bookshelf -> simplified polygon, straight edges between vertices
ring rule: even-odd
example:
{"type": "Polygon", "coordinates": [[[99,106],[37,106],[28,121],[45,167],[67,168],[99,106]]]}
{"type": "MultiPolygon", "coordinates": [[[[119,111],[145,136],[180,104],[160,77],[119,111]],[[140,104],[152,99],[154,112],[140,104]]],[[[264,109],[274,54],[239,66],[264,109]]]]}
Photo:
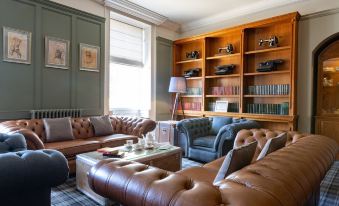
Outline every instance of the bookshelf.
{"type": "MultiPolygon", "coordinates": [[[[262,126],[268,128],[273,129],[296,130],[297,126],[296,90],[297,70],[297,31],[299,14],[296,12],[255,22],[187,38],[176,40],[173,46],[173,76],[183,76],[185,71],[195,68],[199,68],[199,76],[187,78],[187,88],[193,88],[193,92],[182,96],[184,104],[188,105],[192,104],[194,107],[188,107],[184,109],[186,119],[190,117],[217,116],[231,116],[241,118],[246,118],[260,121],[262,126]],[[283,63],[279,64],[274,71],[260,72],[256,70],[260,63],[275,59],[282,59],[283,63]],[[232,74],[218,75],[214,74],[216,66],[224,65],[235,64],[232,74]],[[229,109],[227,112],[215,112],[214,110],[216,101],[227,101],[229,109]],[[270,38],[275,35],[278,39],[278,46],[259,45],[259,40],[270,38]],[[233,52],[228,54],[227,52],[221,53],[218,49],[230,44],[233,46],[233,52]],[[186,52],[191,52],[198,51],[200,56],[195,59],[186,59],[186,52]]],[[[176,113],[180,116],[183,112],[180,110],[176,113]]]]}

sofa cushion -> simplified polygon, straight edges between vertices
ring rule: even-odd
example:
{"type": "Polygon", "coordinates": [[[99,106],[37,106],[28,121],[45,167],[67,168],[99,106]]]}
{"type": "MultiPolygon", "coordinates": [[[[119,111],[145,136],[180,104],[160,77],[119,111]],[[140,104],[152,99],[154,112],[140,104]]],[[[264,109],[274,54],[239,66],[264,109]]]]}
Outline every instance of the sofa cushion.
{"type": "Polygon", "coordinates": [[[63,153],[67,158],[72,157],[73,157],[78,154],[87,152],[94,151],[100,148],[100,143],[97,141],[93,141],[77,139],[76,140],[70,141],[66,141],[49,143],[45,143],[45,148],[48,149],[54,149],[59,151],[63,153]]]}
{"type": "Polygon", "coordinates": [[[213,148],[214,144],[214,143],[216,136],[206,136],[204,137],[200,137],[194,138],[193,142],[193,146],[199,146],[204,147],[213,148]]]}
{"type": "Polygon", "coordinates": [[[106,115],[104,116],[90,117],[90,120],[94,128],[95,137],[96,136],[101,136],[113,134],[113,128],[110,120],[108,115],[106,115]]]}
{"type": "Polygon", "coordinates": [[[66,118],[45,119],[43,119],[46,135],[46,142],[55,142],[68,140],[72,140],[74,139],[71,122],[71,118],[70,117],[66,117],[66,118]]]}
{"type": "Polygon", "coordinates": [[[279,134],[277,137],[269,139],[266,143],[259,155],[257,159],[258,160],[262,159],[263,158],[267,155],[275,151],[284,147],[286,143],[287,139],[287,133],[281,133],[283,134],[279,134]]]}
{"type": "Polygon", "coordinates": [[[222,180],[227,176],[232,173],[243,168],[251,163],[253,156],[257,146],[257,142],[256,141],[246,145],[242,146],[231,150],[232,151],[229,151],[224,160],[222,165],[219,170],[217,175],[214,180],[214,184],[222,180]]]}
{"type": "Polygon", "coordinates": [[[191,167],[177,172],[175,173],[183,175],[193,180],[198,181],[206,182],[211,184],[217,174],[217,171],[214,170],[209,168],[199,167],[191,167]]]}
{"type": "Polygon", "coordinates": [[[231,124],[232,122],[232,118],[230,117],[213,117],[211,130],[211,134],[213,135],[217,135],[219,131],[221,128],[222,127],[228,124],[231,124]]]}
{"type": "Polygon", "coordinates": [[[138,139],[138,137],[137,136],[121,134],[115,134],[111,135],[98,137],[95,137],[87,139],[88,140],[96,141],[100,143],[101,147],[115,147],[124,145],[126,142],[126,140],[134,140],[134,143],[137,143],[138,139]]]}

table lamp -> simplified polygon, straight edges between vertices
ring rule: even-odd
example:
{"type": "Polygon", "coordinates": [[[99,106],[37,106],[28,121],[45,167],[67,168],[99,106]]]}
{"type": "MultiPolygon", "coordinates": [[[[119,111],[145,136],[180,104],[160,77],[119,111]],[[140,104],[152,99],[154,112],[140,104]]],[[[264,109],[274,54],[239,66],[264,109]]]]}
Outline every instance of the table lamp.
{"type": "MultiPolygon", "coordinates": [[[[182,93],[186,93],[186,88],[187,90],[186,83],[186,79],[183,77],[171,77],[170,81],[169,90],[167,90],[171,93],[176,93],[176,95],[172,111],[172,115],[171,120],[174,120],[175,111],[176,111],[179,99],[180,99],[180,94],[182,93]]],[[[182,103],[182,101],[181,100],[182,112],[184,109],[182,103]]],[[[184,116],[184,112],[183,113],[184,116]]]]}

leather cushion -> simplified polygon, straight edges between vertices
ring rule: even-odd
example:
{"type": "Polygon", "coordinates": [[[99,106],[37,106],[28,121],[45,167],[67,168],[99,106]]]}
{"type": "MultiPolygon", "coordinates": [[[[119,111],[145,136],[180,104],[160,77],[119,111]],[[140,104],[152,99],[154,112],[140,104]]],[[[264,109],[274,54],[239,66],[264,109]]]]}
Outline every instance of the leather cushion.
{"type": "Polygon", "coordinates": [[[201,167],[191,167],[177,172],[175,173],[180,174],[192,179],[192,180],[206,182],[212,184],[214,179],[217,174],[217,171],[214,170],[209,168],[201,167]]]}
{"type": "Polygon", "coordinates": [[[269,139],[266,143],[264,147],[258,157],[257,160],[259,160],[263,158],[267,155],[275,151],[284,147],[286,143],[287,139],[287,133],[281,133],[283,134],[279,134],[277,137],[269,139]]]}
{"type": "Polygon", "coordinates": [[[217,135],[219,131],[221,128],[222,127],[228,124],[231,124],[232,122],[232,118],[230,117],[213,117],[212,120],[211,134],[213,135],[217,135]]]}
{"type": "Polygon", "coordinates": [[[86,140],[76,139],[77,140],[70,141],[56,142],[50,143],[46,143],[45,146],[46,149],[53,149],[57,150],[61,152],[67,157],[73,157],[78,154],[87,152],[94,151],[100,148],[100,143],[97,141],[90,141],[86,140]]]}
{"type": "Polygon", "coordinates": [[[257,142],[256,141],[247,145],[233,149],[229,151],[225,158],[221,167],[218,172],[217,176],[214,180],[214,184],[215,184],[222,180],[230,174],[236,171],[241,169],[246,166],[250,164],[251,162],[257,146],[257,142]]]}
{"type": "Polygon", "coordinates": [[[104,116],[90,117],[90,120],[93,126],[94,130],[95,136],[101,136],[113,134],[113,128],[109,118],[110,117],[106,115],[104,116]]]}
{"type": "Polygon", "coordinates": [[[71,122],[71,118],[70,117],[66,117],[66,118],[45,119],[43,119],[44,126],[46,131],[46,142],[54,142],[68,140],[72,140],[74,139],[71,122]]]}
{"type": "Polygon", "coordinates": [[[96,141],[100,143],[101,147],[115,147],[123,145],[126,143],[126,140],[133,140],[135,144],[137,142],[138,138],[137,136],[121,134],[115,134],[111,135],[98,137],[95,137],[87,139],[88,140],[96,141]]]}
{"type": "Polygon", "coordinates": [[[193,140],[193,145],[195,146],[199,146],[204,147],[213,148],[214,144],[214,143],[216,136],[206,136],[204,137],[198,137],[193,140]]]}

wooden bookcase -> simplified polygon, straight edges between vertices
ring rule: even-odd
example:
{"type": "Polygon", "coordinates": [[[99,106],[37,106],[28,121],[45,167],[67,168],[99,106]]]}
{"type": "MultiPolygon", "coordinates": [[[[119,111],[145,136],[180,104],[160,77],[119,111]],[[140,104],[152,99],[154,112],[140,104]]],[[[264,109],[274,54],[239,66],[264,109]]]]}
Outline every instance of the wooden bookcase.
{"type": "MultiPolygon", "coordinates": [[[[199,68],[199,76],[195,77],[187,78],[187,88],[201,88],[193,90],[202,92],[189,93],[181,96],[184,103],[184,109],[185,117],[220,116],[229,116],[243,118],[253,119],[261,122],[262,127],[274,129],[297,130],[296,86],[297,76],[297,33],[299,14],[297,12],[271,18],[264,20],[235,27],[179,40],[175,41],[173,47],[173,76],[183,76],[185,71],[194,68],[199,68]],[[272,89],[273,86],[268,85],[287,85],[289,91],[282,94],[267,94],[267,88],[263,94],[251,94],[248,87],[266,85],[263,87],[272,89]],[[275,59],[281,59],[285,61],[282,64],[278,65],[276,70],[271,72],[256,72],[259,63],[275,59]],[[215,66],[234,63],[235,67],[232,74],[224,75],[214,75],[215,66]],[[259,40],[268,38],[274,35],[278,37],[278,47],[259,46],[259,40]],[[229,112],[214,112],[215,101],[228,101],[229,105],[229,112]],[[219,48],[224,47],[228,44],[232,44],[234,49],[233,54],[217,55],[219,48]],[[199,51],[199,57],[196,59],[186,59],[186,52],[199,51]],[[218,87],[224,87],[223,93],[216,92],[218,87]],[[284,104],[284,113],[274,114],[281,110],[284,104]]],[[[183,112],[179,109],[176,113],[180,116],[183,112]]]]}

